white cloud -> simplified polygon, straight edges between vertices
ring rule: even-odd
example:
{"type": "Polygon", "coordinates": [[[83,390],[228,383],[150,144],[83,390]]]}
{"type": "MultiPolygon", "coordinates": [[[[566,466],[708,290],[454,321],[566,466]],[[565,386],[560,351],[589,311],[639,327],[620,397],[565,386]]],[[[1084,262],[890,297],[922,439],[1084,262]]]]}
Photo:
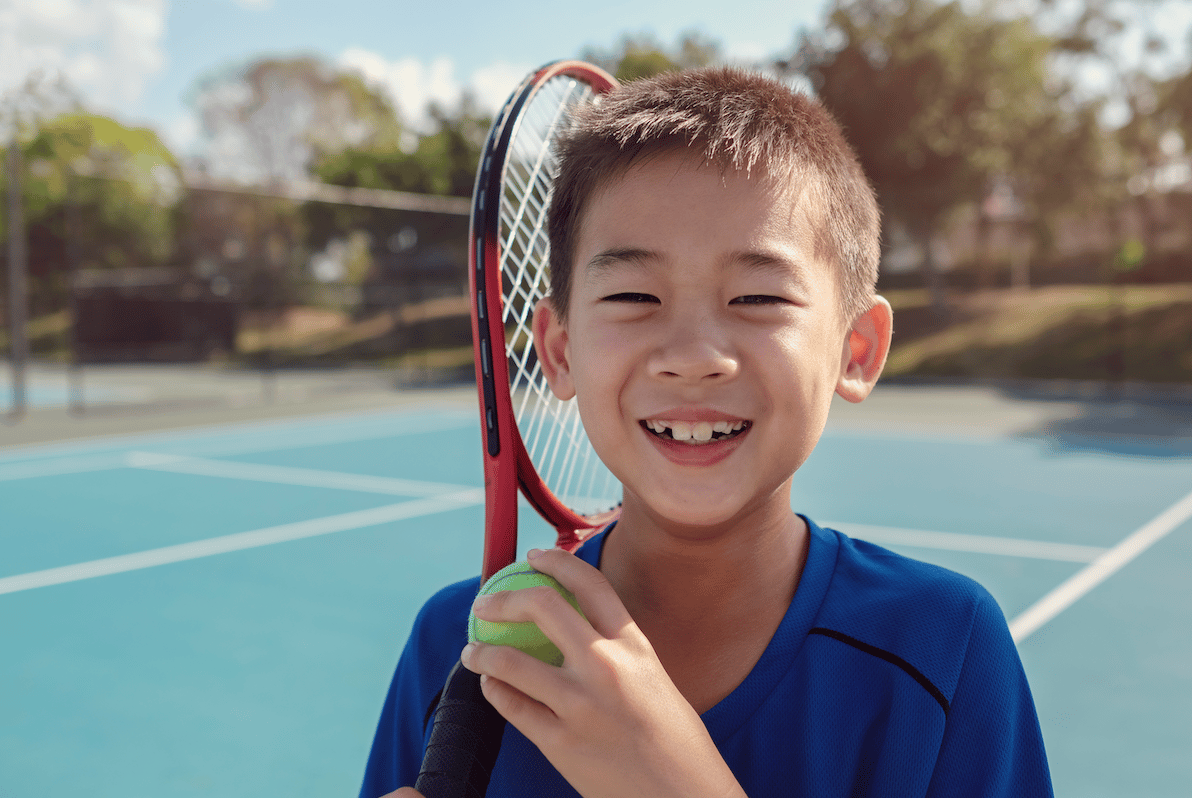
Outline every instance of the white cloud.
{"type": "Polygon", "coordinates": [[[368,82],[385,89],[393,100],[403,121],[419,132],[428,132],[433,125],[427,111],[431,102],[453,107],[458,102],[464,90],[469,90],[483,110],[495,112],[528,71],[528,67],[499,62],[477,69],[465,82],[456,77],[454,62],[443,56],[427,64],[416,58],[404,58],[392,61],[376,53],[352,47],[341,54],[339,62],[342,67],[360,72],[368,82]]]}
{"type": "Polygon", "coordinates": [[[494,113],[500,109],[511,93],[533,68],[527,66],[510,64],[506,62],[497,62],[481,68],[473,73],[470,83],[471,89],[479,105],[486,110],[494,113]]]}
{"type": "Polygon", "coordinates": [[[28,76],[37,72],[63,76],[90,107],[112,112],[138,102],[148,79],[164,67],[165,57],[162,46],[168,0],[0,0],[0,92],[6,92],[24,83],[28,76]]]}
{"type": "Polygon", "coordinates": [[[201,125],[196,115],[190,111],[183,111],[172,118],[161,132],[163,139],[168,147],[176,154],[183,157],[193,155],[198,151],[201,140],[201,125]]]}

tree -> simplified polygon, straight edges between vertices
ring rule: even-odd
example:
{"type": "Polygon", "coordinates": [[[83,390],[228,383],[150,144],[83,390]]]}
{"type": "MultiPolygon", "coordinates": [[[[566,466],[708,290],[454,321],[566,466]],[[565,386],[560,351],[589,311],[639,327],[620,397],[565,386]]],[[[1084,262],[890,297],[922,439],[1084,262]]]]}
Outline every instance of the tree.
{"type": "Polygon", "coordinates": [[[1112,142],[1099,121],[1102,102],[1095,100],[1064,109],[1058,102],[1027,127],[1013,152],[1012,171],[1014,188],[1023,201],[1038,260],[1045,261],[1053,256],[1059,222],[1071,211],[1103,215],[1112,213],[1115,200],[1119,195],[1113,182],[1107,178],[1112,142]]]}
{"type": "Polygon", "coordinates": [[[719,58],[719,45],[698,32],[689,32],[682,35],[674,48],[669,50],[658,42],[654,36],[648,33],[626,34],[615,48],[608,50],[590,48],[584,52],[581,58],[604,68],[622,82],[647,77],[668,71],[706,66],[716,62],[719,58]]]}
{"type": "Polygon", "coordinates": [[[434,105],[429,110],[437,130],[419,138],[413,151],[407,152],[394,141],[385,141],[369,146],[354,146],[322,154],[313,164],[313,173],[321,181],[341,186],[376,188],[449,196],[470,196],[481,151],[492,119],[478,109],[472,97],[465,95],[455,109],[434,105]]]}
{"type": "Polygon", "coordinates": [[[1022,151],[1029,132],[1042,130],[1055,101],[1047,92],[1047,59],[1054,41],[1037,31],[1030,19],[998,17],[987,8],[969,13],[958,1],[908,0],[894,5],[879,0],[837,0],[823,34],[804,34],[787,68],[803,73],[845,129],[888,214],[900,221],[922,248],[924,274],[937,309],[944,309],[943,287],[930,242],[957,208],[980,200],[996,176],[1014,173],[1014,156],[1022,151]]]}
{"type": "Polygon", "coordinates": [[[313,164],[326,155],[354,147],[375,148],[396,147],[402,130],[392,103],[382,92],[367,85],[359,75],[333,69],[315,58],[263,59],[223,72],[199,83],[191,101],[197,109],[209,142],[207,169],[248,180],[295,180],[308,178],[313,164]]]}
{"type": "Polygon", "coordinates": [[[164,265],[174,252],[175,207],[182,190],[178,160],[151,129],[127,127],[107,117],[76,111],[37,124],[21,147],[24,164],[23,200],[29,244],[29,263],[35,300],[64,291],[69,238],[81,243],[78,249],[79,265],[92,268],[142,267],[164,265]]]}
{"type": "MultiPolygon", "coordinates": [[[[322,156],[314,165],[314,174],[323,182],[342,186],[386,189],[435,195],[468,197],[472,193],[478,162],[492,119],[479,110],[473,98],[465,94],[455,108],[432,106],[429,112],[438,130],[420,138],[413,152],[402,151],[395,142],[373,147],[352,147],[322,156]]],[[[350,230],[367,231],[375,245],[388,253],[397,217],[392,211],[309,202],[303,211],[306,222],[306,245],[313,251],[321,250],[350,230]]],[[[434,238],[424,219],[423,242],[434,238]]]]}

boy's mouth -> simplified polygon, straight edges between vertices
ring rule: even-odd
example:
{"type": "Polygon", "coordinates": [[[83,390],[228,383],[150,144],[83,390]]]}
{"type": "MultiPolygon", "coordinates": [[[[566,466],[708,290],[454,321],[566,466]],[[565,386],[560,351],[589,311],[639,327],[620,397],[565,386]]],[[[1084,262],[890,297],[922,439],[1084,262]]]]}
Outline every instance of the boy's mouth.
{"type": "Polygon", "coordinates": [[[730,439],[739,435],[750,427],[750,421],[701,421],[697,422],[675,421],[660,419],[648,419],[639,423],[643,428],[660,438],[682,442],[692,445],[698,445],[730,439]]]}

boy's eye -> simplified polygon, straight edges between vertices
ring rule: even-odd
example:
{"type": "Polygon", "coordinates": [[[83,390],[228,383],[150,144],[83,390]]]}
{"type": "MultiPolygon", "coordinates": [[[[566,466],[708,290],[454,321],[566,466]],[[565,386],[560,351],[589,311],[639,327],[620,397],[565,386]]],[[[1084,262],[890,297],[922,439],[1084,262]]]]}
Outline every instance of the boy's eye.
{"type": "Polygon", "coordinates": [[[610,302],[637,303],[645,303],[660,304],[660,299],[652,295],[634,292],[622,292],[603,297],[601,301],[610,302]]]}
{"type": "Polygon", "coordinates": [[[731,299],[729,304],[761,305],[780,304],[790,304],[789,300],[781,297],[769,295],[746,295],[731,299]]]}

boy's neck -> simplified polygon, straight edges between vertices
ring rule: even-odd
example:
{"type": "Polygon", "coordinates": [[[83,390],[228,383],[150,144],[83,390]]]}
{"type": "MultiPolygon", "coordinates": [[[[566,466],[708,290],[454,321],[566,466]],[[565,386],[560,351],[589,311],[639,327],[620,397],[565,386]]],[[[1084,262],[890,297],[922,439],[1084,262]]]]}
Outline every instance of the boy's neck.
{"type": "Polygon", "coordinates": [[[726,529],[711,530],[665,529],[630,510],[608,536],[601,559],[601,568],[640,629],[646,635],[672,679],[696,709],[702,713],[730,693],[755,665],[781,622],[794,595],[806,558],[809,534],[804,520],[788,510],[762,514],[726,529]]]}
{"type": "Polygon", "coordinates": [[[730,527],[711,529],[665,528],[646,515],[627,508],[605,545],[600,567],[632,615],[641,622],[661,614],[676,622],[734,616],[759,609],[759,600],[769,607],[781,596],[783,613],[793,595],[802,567],[806,549],[807,526],[784,502],[782,508],[735,521],[730,527]]]}

